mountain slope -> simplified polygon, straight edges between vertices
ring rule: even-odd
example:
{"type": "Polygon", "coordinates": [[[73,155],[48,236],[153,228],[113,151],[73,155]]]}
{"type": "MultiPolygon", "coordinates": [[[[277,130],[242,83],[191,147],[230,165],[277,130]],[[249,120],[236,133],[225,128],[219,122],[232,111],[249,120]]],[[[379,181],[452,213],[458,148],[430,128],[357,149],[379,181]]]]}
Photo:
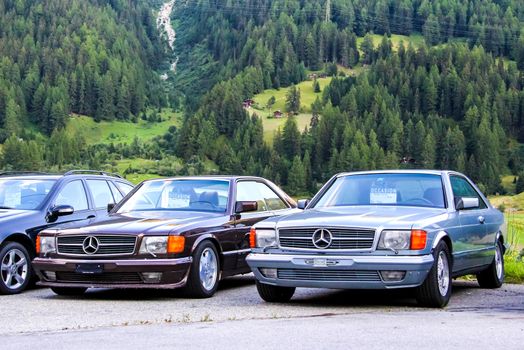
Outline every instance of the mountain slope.
{"type": "Polygon", "coordinates": [[[149,4],[142,1],[106,0],[5,0],[0,3],[0,142],[11,134],[20,134],[26,122],[35,123],[49,135],[54,128],[64,127],[67,115],[72,112],[90,115],[98,120],[127,119],[143,110],[145,105],[162,105],[158,80],[152,70],[162,62],[164,50],[156,32],[155,20],[149,4]]]}

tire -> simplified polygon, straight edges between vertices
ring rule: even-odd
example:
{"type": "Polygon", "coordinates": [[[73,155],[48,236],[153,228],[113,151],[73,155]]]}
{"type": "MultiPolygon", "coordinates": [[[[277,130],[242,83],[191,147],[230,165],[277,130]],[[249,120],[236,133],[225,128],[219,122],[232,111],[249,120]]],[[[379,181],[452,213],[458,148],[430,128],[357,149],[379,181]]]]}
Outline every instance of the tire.
{"type": "Polygon", "coordinates": [[[220,276],[220,263],[217,250],[214,244],[210,241],[206,240],[199,244],[193,254],[193,261],[191,266],[187,283],[185,289],[186,295],[195,298],[208,298],[213,296],[217,290],[220,276]]]}
{"type": "Polygon", "coordinates": [[[497,241],[495,249],[495,256],[492,262],[488,268],[476,275],[480,287],[485,288],[490,288],[492,289],[501,287],[504,281],[504,264],[503,247],[501,242],[497,241]]]}
{"type": "Polygon", "coordinates": [[[88,288],[78,287],[51,287],[51,289],[55,294],[63,296],[78,296],[84,294],[87,289],[88,288]]]}
{"type": "Polygon", "coordinates": [[[275,286],[266,284],[256,281],[257,290],[260,296],[264,301],[269,302],[275,302],[282,303],[287,302],[291,299],[295,292],[296,288],[294,287],[287,287],[275,286]]]}
{"type": "Polygon", "coordinates": [[[9,242],[0,249],[0,294],[17,294],[25,290],[30,284],[33,279],[34,274],[31,265],[31,258],[26,248],[22,244],[15,242],[9,242]]]}
{"type": "Polygon", "coordinates": [[[435,261],[426,278],[422,285],[416,289],[416,298],[420,306],[438,308],[442,308],[446,306],[450,300],[452,289],[451,262],[451,256],[448,245],[444,241],[440,241],[434,250],[433,254],[435,261]]]}

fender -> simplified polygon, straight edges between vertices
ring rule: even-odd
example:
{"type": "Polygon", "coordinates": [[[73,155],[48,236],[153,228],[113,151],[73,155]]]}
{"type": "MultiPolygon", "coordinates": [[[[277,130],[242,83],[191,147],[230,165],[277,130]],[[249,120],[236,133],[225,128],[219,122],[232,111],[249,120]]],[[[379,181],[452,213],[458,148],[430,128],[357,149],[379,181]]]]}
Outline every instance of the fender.
{"type": "Polygon", "coordinates": [[[220,244],[218,239],[213,233],[209,232],[210,233],[206,233],[202,234],[196,239],[191,248],[191,253],[192,255],[196,248],[202,241],[206,240],[211,240],[215,245],[217,248],[219,255],[223,253],[222,248],[220,244]]]}
{"type": "Polygon", "coordinates": [[[436,235],[433,241],[432,245],[432,249],[435,249],[438,244],[444,237],[448,237],[449,239],[449,235],[444,231],[439,231],[436,235]]]}

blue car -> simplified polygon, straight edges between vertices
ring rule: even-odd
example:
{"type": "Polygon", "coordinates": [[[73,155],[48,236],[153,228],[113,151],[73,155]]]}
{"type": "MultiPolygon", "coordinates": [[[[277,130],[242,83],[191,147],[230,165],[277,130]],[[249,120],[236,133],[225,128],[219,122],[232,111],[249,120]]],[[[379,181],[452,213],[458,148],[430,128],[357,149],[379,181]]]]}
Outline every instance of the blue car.
{"type": "Polygon", "coordinates": [[[246,259],[255,275],[260,296],[268,302],[282,302],[290,300],[297,287],[309,287],[355,289],[376,289],[415,288],[419,304],[431,307],[444,307],[450,300],[453,278],[468,274],[475,274],[481,287],[497,288],[502,285],[504,278],[505,228],[503,214],[493,207],[472,181],[462,174],[450,171],[433,171],[410,170],[406,171],[381,171],[346,173],[336,175],[309,201],[299,201],[302,212],[266,220],[255,225],[251,231],[252,252],[246,259]]]}
{"type": "Polygon", "coordinates": [[[112,205],[118,202],[129,192],[133,189],[133,185],[119,176],[97,171],[72,171],[62,175],[54,175],[35,173],[0,173],[0,294],[16,294],[24,290],[35,277],[30,262],[35,256],[35,242],[37,235],[41,230],[59,225],[64,226],[81,226],[107,218],[108,205],[112,205]]]}

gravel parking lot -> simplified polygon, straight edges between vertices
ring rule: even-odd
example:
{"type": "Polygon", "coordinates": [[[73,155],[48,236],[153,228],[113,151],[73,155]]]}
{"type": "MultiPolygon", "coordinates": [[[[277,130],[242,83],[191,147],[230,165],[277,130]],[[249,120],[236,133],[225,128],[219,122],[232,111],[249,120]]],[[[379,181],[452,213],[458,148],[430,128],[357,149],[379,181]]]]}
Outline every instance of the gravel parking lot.
{"type": "Polygon", "coordinates": [[[252,275],[222,280],[221,288],[214,298],[198,300],[185,298],[175,291],[90,290],[82,297],[57,297],[49,289],[38,288],[19,295],[0,297],[2,324],[0,331],[2,338],[0,348],[24,349],[38,344],[38,348],[122,348],[142,348],[148,345],[154,345],[162,348],[206,346],[212,348],[273,348],[277,346],[324,348],[374,348],[395,347],[414,348],[424,344],[431,347],[463,347],[463,341],[474,342],[480,348],[491,346],[520,349],[524,344],[524,286],[506,284],[499,290],[480,289],[476,282],[456,281],[451,302],[445,310],[419,309],[408,291],[351,291],[300,289],[289,304],[269,304],[262,301],[257,294],[252,275]]]}

